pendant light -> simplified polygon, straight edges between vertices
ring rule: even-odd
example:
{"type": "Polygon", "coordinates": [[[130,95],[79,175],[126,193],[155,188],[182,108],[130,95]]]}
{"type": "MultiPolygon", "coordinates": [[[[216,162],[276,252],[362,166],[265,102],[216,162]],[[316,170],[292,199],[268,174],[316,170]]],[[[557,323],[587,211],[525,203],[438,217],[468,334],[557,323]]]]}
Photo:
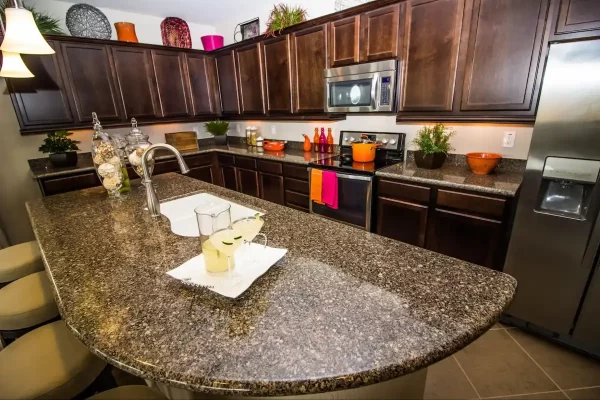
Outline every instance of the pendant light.
{"type": "Polygon", "coordinates": [[[22,8],[18,8],[18,0],[14,0],[15,8],[5,8],[6,24],[6,30],[0,50],[4,52],[27,54],[54,54],[55,52],[48,44],[45,40],[37,27],[31,12],[22,8]]]}
{"type": "MultiPolygon", "coordinates": [[[[2,67],[0,71],[0,77],[9,78],[30,78],[34,76],[24,63],[19,53],[14,53],[2,51],[2,67]]],[[[4,25],[0,17],[0,30],[4,36],[5,32],[4,25]]]]}

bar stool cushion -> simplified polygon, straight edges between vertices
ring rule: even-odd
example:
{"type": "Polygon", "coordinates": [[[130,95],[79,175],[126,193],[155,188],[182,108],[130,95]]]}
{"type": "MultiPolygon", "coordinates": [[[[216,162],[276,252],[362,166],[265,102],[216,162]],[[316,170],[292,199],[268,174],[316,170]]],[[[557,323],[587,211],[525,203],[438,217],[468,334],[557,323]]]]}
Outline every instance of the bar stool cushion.
{"type": "Polygon", "coordinates": [[[100,374],[106,365],[104,361],[94,355],[80,342],[73,335],[62,320],[45,325],[30,332],[15,341],[0,352],[0,399],[69,399],[80,393],[92,383],[100,374]]]}
{"type": "Polygon", "coordinates": [[[52,294],[52,285],[45,271],[40,271],[17,280],[0,289],[0,331],[25,329],[35,326],[50,320],[58,316],[58,310],[52,294]]]}
{"type": "Polygon", "coordinates": [[[44,268],[40,250],[37,241],[32,241],[13,246],[0,250],[0,283],[4,283],[13,281],[33,273],[43,270],[44,268]]]}
{"type": "Polygon", "coordinates": [[[141,400],[167,400],[167,398],[161,393],[146,386],[136,385],[132,385],[128,386],[123,386],[103,392],[97,394],[87,399],[90,400],[128,400],[132,399],[141,400]]]}

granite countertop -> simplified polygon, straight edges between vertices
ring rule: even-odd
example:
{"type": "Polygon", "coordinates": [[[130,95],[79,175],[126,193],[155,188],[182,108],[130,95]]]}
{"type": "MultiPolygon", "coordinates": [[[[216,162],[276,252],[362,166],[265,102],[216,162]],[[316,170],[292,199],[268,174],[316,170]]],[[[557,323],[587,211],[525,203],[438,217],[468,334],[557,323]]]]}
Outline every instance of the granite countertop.
{"type": "MultiPolygon", "coordinates": [[[[266,151],[259,154],[257,148],[249,147],[245,145],[231,145],[225,146],[210,145],[206,146],[200,146],[198,150],[180,151],[183,156],[215,152],[231,154],[278,161],[305,165],[310,162],[332,157],[332,154],[322,154],[295,149],[289,149],[279,152],[266,151]]],[[[40,179],[77,173],[94,170],[94,165],[92,160],[91,153],[78,153],[78,162],[76,166],[63,168],[55,167],[51,164],[48,158],[41,158],[28,160],[32,175],[34,179],[40,179]]],[[[174,158],[171,153],[157,150],[155,160],[174,158]]]]}
{"type": "Polygon", "coordinates": [[[159,199],[176,198],[196,192],[207,192],[266,213],[264,229],[273,247],[287,247],[289,253],[236,300],[228,299],[205,289],[189,289],[165,273],[200,253],[199,239],[181,237],[171,233],[167,219],[153,220],[143,208],[145,197],[141,191],[132,191],[125,200],[109,200],[101,187],[38,199],[26,204],[52,282],[61,315],[74,334],[98,356],[135,375],[185,389],[219,394],[254,395],[284,395],[317,393],[358,387],[391,379],[425,367],[461,349],[489,329],[509,305],[515,293],[516,282],[511,276],[396,241],[342,224],[172,173],[155,177],[159,199]]]}
{"type": "Polygon", "coordinates": [[[475,191],[512,197],[515,197],[523,179],[523,172],[518,170],[511,170],[499,168],[494,172],[488,175],[480,175],[474,174],[466,164],[459,164],[445,163],[442,168],[433,170],[418,168],[414,161],[410,160],[387,167],[376,172],[377,176],[412,182],[431,184],[441,186],[475,191]]]}

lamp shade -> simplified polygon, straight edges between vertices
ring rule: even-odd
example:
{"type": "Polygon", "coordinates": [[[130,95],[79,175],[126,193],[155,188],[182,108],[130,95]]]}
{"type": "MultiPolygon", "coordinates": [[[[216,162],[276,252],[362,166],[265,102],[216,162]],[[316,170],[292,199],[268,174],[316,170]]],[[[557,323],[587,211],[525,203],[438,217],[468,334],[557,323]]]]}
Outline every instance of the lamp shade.
{"type": "Polygon", "coordinates": [[[9,8],[5,8],[6,22],[6,30],[0,50],[13,53],[30,54],[54,54],[55,52],[48,44],[43,37],[37,27],[31,12],[25,9],[9,8]]]}
{"type": "Polygon", "coordinates": [[[24,63],[20,55],[21,54],[2,51],[2,66],[0,72],[0,77],[9,78],[30,78],[34,76],[27,67],[24,63]]]}

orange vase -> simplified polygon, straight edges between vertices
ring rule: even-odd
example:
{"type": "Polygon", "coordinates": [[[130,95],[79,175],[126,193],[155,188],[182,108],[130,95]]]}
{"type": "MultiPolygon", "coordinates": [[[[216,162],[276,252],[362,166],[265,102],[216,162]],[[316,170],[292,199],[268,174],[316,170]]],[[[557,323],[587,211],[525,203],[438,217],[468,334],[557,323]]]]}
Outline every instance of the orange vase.
{"type": "Polygon", "coordinates": [[[115,22],[114,25],[116,29],[118,38],[119,41],[132,42],[137,43],[138,40],[135,29],[135,24],[127,22],[115,22]]]}

